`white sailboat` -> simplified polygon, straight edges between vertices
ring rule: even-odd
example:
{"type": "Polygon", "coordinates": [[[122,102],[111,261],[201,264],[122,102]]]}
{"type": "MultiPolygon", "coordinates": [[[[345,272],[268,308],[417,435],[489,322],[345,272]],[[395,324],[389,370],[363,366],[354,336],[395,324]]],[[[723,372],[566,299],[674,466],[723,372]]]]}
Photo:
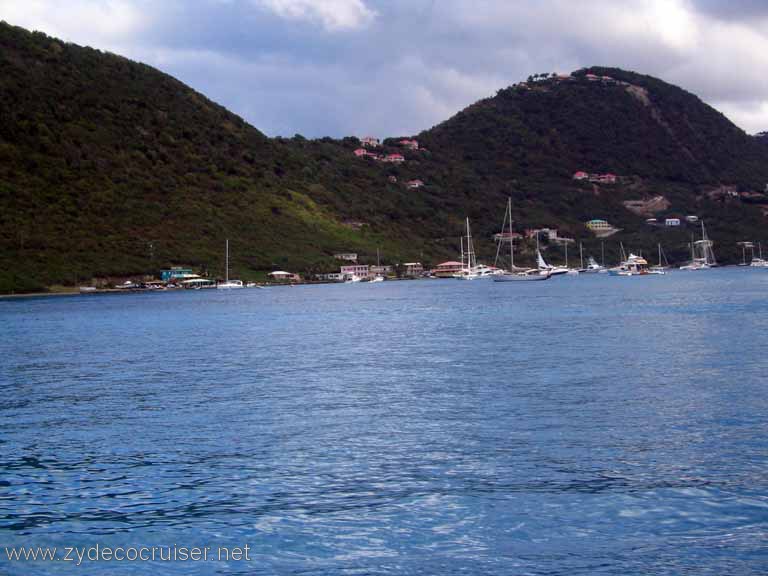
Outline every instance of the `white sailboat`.
{"type": "MultiPolygon", "coordinates": [[[[548,280],[551,275],[547,272],[542,273],[537,269],[517,269],[514,264],[514,244],[512,234],[511,197],[508,201],[507,211],[502,225],[501,238],[503,238],[505,226],[508,218],[509,224],[510,265],[509,271],[505,271],[500,274],[495,274],[493,277],[494,282],[536,281],[548,280]]],[[[498,258],[501,245],[501,240],[497,249],[497,258],[495,265],[498,263],[498,258]]]]}
{"type": "Polygon", "coordinates": [[[662,257],[666,262],[666,257],[663,253],[660,242],[658,245],[658,265],[650,267],[648,270],[649,274],[661,275],[665,275],[666,271],[669,266],[668,260],[666,265],[664,267],[662,257]]]}
{"type": "Polygon", "coordinates": [[[537,265],[540,272],[546,272],[550,276],[565,274],[568,272],[568,269],[563,267],[558,267],[548,264],[544,259],[539,248],[539,244],[538,231],[536,235],[537,247],[537,265]]]}
{"type": "Polygon", "coordinates": [[[756,259],[753,255],[749,265],[751,267],[764,268],[768,267],[768,262],[762,258],[762,254],[761,243],[758,243],[759,255],[756,259]]]}
{"type": "Polygon", "coordinates": [[[717,265],[712,248],[713,242],[707,238],[706,231],[704,225],[704,220],[701,221],[702,233],[702,239],[698,241],[691,241],[691,254],[692,258],[690,263],[680,267],[680,270],[704,270],[709,269],[717,265]]]}
{"type": "Polygon", "coordinates": [[[228,275],[229,269],[229,263],[228,265],[229,258],[228,239],[226,240],[225,257],[225,282],[216,284],[217,289],[237,289],[244,288],[243,282],[240,280],[230,280],[228,275]]]}
{"type": "Polygon", "coordinates": [[[461,249],[462,250],[461,257],[462,266],[461,270],[454,275],[455,278],[466,280],[473,280],[481,277],[481,274],[479,273],[470,229],[469,219],[467,216],[466,221],[466,263],[465,258],[463,236],[461,242],[462,242],[461,249]]]}
{"type": "MultiPolygon", "coordinates": [[[[382,274],[378,273],[372,278],[371,278],[369,282],[383,282],[385,278],[382,274]]],[[[378,247],[377,250],[377,269],[380,270],[380,252],[378,247]]]]}

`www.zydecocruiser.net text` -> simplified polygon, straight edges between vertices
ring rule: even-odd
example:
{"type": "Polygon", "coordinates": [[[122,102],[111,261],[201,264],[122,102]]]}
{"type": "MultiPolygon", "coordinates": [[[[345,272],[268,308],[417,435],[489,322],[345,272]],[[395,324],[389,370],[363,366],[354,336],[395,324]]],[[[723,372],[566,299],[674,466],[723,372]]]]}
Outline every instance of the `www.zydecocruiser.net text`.
{"type": "Polygon", "coordinates": [[[76,566],[91,562],[163,562],[250,561],[251,545],[224,547],[200,546],[180,546],[176,545],[166,546],[104,546],[96,544],[89,546],[33,547],[5,547],[3,552],[6,562],[69,562],[76,566]]]}

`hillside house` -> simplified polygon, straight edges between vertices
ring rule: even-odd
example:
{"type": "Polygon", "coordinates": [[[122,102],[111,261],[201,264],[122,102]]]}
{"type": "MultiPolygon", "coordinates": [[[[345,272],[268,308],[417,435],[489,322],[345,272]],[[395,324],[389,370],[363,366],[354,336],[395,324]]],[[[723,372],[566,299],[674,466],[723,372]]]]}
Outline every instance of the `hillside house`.
{"type": "Polygon", "coordinates": [[[401,163],[405,162],[405,159],[403,155],[394,153],[396,154],[388,154],[382,158],[382,161],[386,162],[395,163],[401,163]]]}
{"type": "Polygon", "coordinates": [[[393,175],[391,175],[388,177],[388,181],[391,183],[397,183],[398,181],[397,177],[393,175]]]}
{"type": "Polygon", "coordinates": [[[364,147],[375,148],[380,146],[380,142],[378,138],[368,136],[360,139],[360,141],[364,147]]]}
{"type": "Polygon", "coordinates": [[[680,219],[678,218],[667,218],[665,221],[665,226],[670,227],[679,227],[681,223],[680,219]]]}
{"type": "Polygon", "coordinates": [[[575,180],[580,180],[578,181],[590,179],[589,178],[589,174],[583,171],[578,171],[573,174],[572,178],[575,180]]]}
{"type": "Polygon", "coordinates": [[[333,255],[335,259],[353,262],[357,262],[358,257],[357,253],[336,253],[333,255]]]}
{"type": "Polygon", "coordinates": [[[518,240],[522,238],[522,235],[516,232],[504,232],[500,233],[493,234],[494,241],[499,242],[507,242],[518,240]]]}
{"type": "Polygon", "coordinates": [[[419,148],[419,144],[417,140],[404,139],[399,141],[399,145],[403,147],[407,148],[411,150],[418,150],[419,148]]]}
{"type": "Polygon", "coordinates": [[[423,186],[424,186],[424,182],[418,179],[414,179],[416,180],[411,180],[406,183],[406,187],[409,189],[417,189],[423,186]]]}
{"type": "Polygon", "coordinates": [[[600,232],[613,230],[613,228],[606,220],[600,219],[592,219],[585,224],[586,228],[593,232],[600,232]]]}
{"type": "Polygon", "coordinates": [[[368,155],[369,155],[369,153],[366,149],[362,148],[359,148],[354,150],[354,155],[358,157],[364,157],[368,155]]]}

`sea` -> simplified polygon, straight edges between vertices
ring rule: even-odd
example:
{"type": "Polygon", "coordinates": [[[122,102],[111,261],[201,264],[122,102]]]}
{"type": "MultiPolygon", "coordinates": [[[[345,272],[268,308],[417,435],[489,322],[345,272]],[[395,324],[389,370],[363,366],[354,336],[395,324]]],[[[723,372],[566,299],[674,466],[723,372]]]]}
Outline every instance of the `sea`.
{"type": "Polygon", "coordinates": [[[432,280],[284,287],[3,299],[0,307],[0,574],[473,575],[762,575],[768,573],[768,270],[728,268],[645,277],[565,276],[538,283],[432,280]],[[49,557],[15,557],[33,549],[49,557]]]}

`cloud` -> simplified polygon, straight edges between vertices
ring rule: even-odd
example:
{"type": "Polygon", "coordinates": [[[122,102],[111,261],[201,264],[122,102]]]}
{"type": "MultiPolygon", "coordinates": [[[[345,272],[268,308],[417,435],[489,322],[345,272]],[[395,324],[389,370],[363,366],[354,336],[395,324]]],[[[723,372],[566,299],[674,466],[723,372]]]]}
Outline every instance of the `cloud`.
{"type": "Polygon", "coordinates": [[[349,134],[413,134],[442,121],[473,102],[537,72],[564,72],[591,65],[614,66],[656,76],[694,93],[722,111],[749,133],[768,129],[768,5],[761,1],[735,0],[726,4],[709,0],[541,0],[535,3],[500,0],[207,0],[188,2],[180,0],[75,0],[65,3],[55,0],[0,0],[0,19],[141,60],[175,76],[240,115],[269,135],[343,136],[349,134]]]}
{"type": "Polygon", "coordinates": [[[92,45],[99,48],[110,48],[112,45],[131,41],[147,23],[148,15],[146,11],[142,11],[136,3],[129,0],[69,0],[65,3],[47,0],[26,0],[22,2],[9,0],[0,0],[0,17],[12,24],[24,27],[31,30],[38,30],[67,41],[92,45]]]}
{"type": "Polygon", "coordinates": [[[361,0],[252,0],[255,5],[271,11],[279,16],[290,20],[318,22],[328,31],[352,30],[367,26],[374,18],[376,13],[368,8],[361,0]]]}

